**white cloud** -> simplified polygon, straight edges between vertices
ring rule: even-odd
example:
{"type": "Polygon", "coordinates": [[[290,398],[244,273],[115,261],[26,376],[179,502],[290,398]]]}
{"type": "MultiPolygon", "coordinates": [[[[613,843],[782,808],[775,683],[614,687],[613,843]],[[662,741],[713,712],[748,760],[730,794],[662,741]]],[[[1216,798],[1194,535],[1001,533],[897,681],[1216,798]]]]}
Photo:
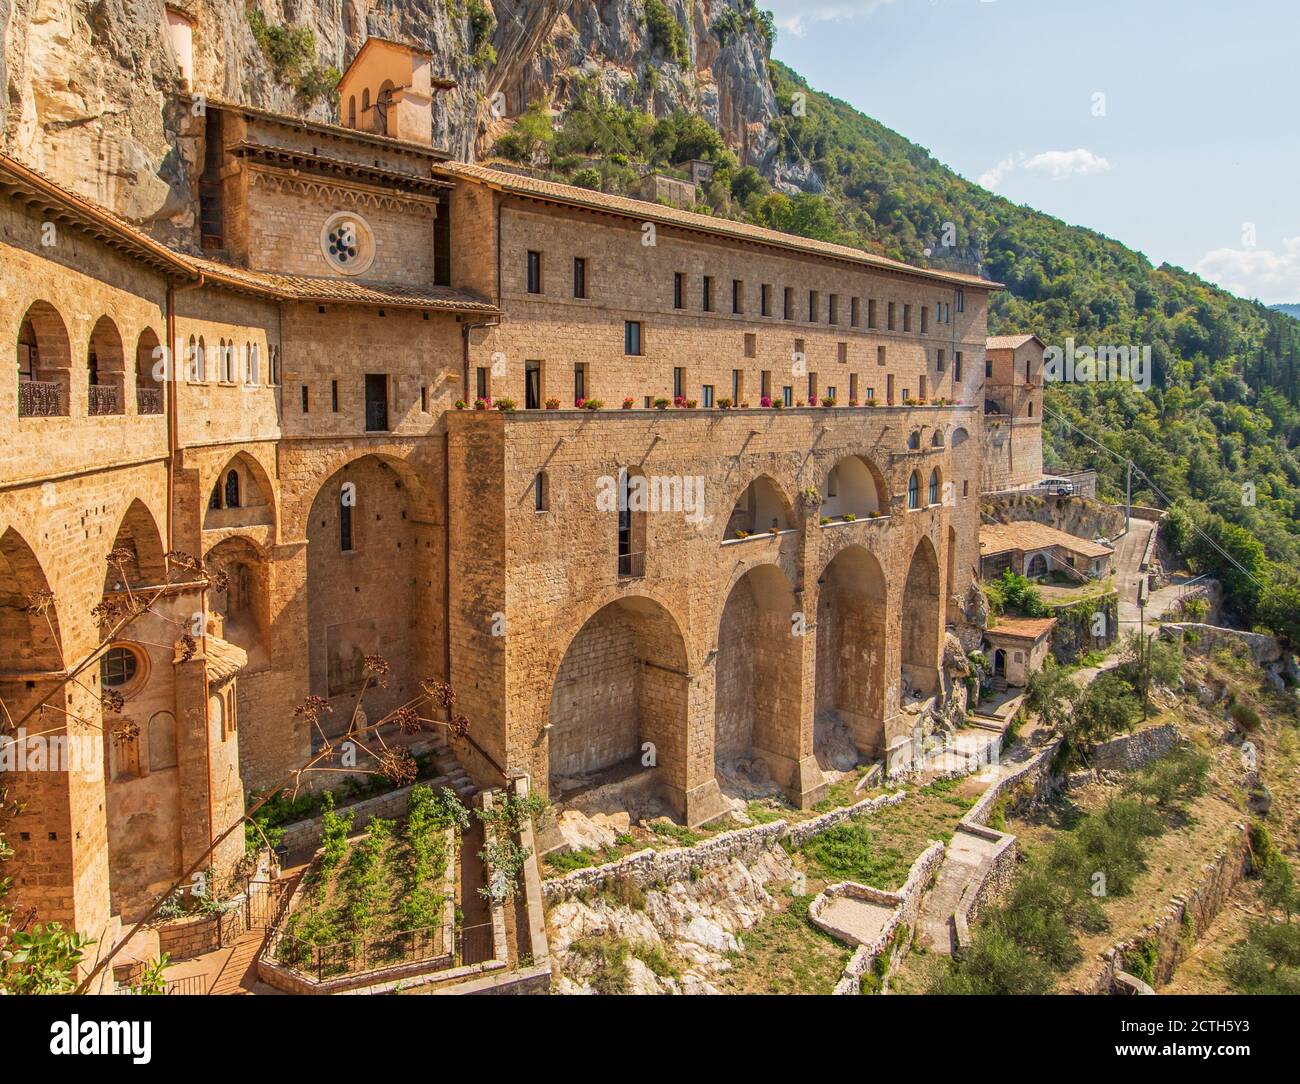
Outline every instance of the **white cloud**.
{"type": "Polygon", "coordinates": [[[786,32],[796,37],[803,37],[811,26],[818,23],[849,21],[872,13],[882,7],[891,4],[895,0],[845,0],[839,3],[828,3],[823,0],[774,0],[768,5],[772,9],[778,30],[786,32]]]}
{"type": "Polygon", "coordinates": [[[1283,239],[1280,250],[1259,248],[1243,249],[1222,248],[1209,251],[1196,264],[1194,270],[1203,277],[1242,297],[1259,299],[1268,304],[1300,302],[1300,236],[1283,239]]]}
{"type": "Polygon", "coordinates": [[[1043,174],[1054,180],[1064,180],[1072,177],[1109,172],[1113,167],[1107,159],[1083,147],[1070,150],[1052,150],[1030,155],[1021,152],[1002,160],[977,178],[979,184],[990,189],[996,189],[1009,174],[1018,170],[1043,174]]]}

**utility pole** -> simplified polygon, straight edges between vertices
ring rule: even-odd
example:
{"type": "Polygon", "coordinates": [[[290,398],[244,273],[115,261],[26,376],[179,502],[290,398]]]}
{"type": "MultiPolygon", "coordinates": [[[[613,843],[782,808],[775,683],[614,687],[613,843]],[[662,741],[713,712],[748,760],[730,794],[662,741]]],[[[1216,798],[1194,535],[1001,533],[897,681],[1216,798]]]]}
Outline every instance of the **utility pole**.
{"type": "Polygon", "coordinates": [[[1126,513],[1125,528],[1126,532],[1130,529],[1131,509],[1131,493],[1132,463],[1131,459],[1126,461],[1126,513]]]}

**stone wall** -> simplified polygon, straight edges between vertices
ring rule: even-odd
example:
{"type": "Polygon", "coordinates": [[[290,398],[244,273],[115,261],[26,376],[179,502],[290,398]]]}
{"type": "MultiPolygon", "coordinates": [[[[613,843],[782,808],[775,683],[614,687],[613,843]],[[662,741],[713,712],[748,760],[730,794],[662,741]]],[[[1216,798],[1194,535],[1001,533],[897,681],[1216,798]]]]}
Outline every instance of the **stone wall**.
{"type": "Polygon", "coordinates": [[[1094,746],[1089,755],[1089,764],[1098,771],[1108,770],[1128,772],[1136,770],[1151,761],[1167,754],[1178,742],[1181,736],[1177,726],[1171,723],[1142,729],[1132,734],[1122,735],[1094,746]]]}
{"type": "Polygon", "coordinates": [[[547,903],[553,903],[613,878],[627,879],[640,887],[689,878],[693,870],[708,870],[735,860],[750,863],[765,851],[783,843],[793,849],[836,824],[853,817],[868,815],[903,800],[907,792],[900,792],[866,800],[793,825],[781,820],[722,833],[693,846],[663,850],[646,849],[599,866],[576,870],[544,881],[542,887],[547,903]]]}
{"type": "Polygon", "coordinates": [[[1182,961],[1195,949],[1197,940],[1213,921],[1228,900],[1233,890],[1250,869],[1249,829],[1245,823],[1238,824],[1230,841],[1203,866],[1201,880],[1187,896],[1173,896],[1162,917],[1137,936],[1117,944],[1103,953],[1101,965],[1074,992],[1089,994],[1109,994],[1119,982],[1120,972],[1128,972],[1158,988],[1169,981],[1182,961]]]}
{"type": "Polygon", "coordinates": [[[228,945],[246,930],[245,897],[241,895],[230,901],[233,905],[217,914],[191,915],[156,925],[160,954],[166,953],[173,962],[192,958],[228,945]]]}

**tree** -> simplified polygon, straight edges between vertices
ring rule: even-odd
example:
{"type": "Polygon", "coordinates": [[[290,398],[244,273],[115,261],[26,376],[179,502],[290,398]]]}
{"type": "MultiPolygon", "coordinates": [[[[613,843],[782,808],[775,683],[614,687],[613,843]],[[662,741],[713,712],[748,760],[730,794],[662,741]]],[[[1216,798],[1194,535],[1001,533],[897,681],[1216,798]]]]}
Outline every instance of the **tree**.
{"type": "Polygon", "coordinates": [[[1045,726],[1058,729],[1065,725],[1070,718],[1082,691],[1067,671],[1060,667],[1049,665],[1031,675],[1026,691],[1025,703],[1029,710],[1037,714],[1045,726]]]}

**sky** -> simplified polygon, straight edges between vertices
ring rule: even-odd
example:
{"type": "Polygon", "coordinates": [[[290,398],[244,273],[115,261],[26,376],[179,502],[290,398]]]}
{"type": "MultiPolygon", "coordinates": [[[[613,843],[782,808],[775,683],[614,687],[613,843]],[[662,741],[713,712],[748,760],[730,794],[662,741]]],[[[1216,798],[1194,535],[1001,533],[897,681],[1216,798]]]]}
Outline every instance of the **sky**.
{"type": "Polygon", "coordinates": [[[1012,200],[1098,231],[1143,252],[1152,262],[1176,264],[1245,297],[1272,303],[1300,302],[1300,0],[758,0],[775,14],[778,32],[774,55],[807,78],[812,86],[841,99],[925,148],[956,172],[1012,200]]]}

